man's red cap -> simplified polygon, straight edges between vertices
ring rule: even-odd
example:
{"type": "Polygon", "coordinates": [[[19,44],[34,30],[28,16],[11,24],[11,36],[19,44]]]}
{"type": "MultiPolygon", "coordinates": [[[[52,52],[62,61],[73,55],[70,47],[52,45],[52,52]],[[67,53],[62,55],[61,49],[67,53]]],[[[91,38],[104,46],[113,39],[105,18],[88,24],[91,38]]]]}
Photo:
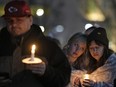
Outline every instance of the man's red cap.
{"type": "Polygon", "coordinates": [[[8,3],[7,3],[4,9],[5,13],[3,16],[4,17],[20,17],[33,15],[31,13],[31,10],[28,4],[24,1],[12,1],[8,3]]]}

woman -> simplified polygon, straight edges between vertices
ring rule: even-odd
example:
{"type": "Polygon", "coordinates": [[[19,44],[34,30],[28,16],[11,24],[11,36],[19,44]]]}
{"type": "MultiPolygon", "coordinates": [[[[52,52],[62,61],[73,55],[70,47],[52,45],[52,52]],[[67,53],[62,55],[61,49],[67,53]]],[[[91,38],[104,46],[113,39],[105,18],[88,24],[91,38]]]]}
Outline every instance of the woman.
{"type": "Polygon", "coordinates": [[[84,70],[86,65],[87,64],[83,62],[85,62],[86,46],[86,42],[87,38],[86,35],[79,32],[79,33],[74,34],[68,41],[68,43],[64,46],[63,50],[67,57],[72,68],[71,79],[71,81],[69,85],[67,86],[70,87],[74,87],[75,83],[74,82],[75,77],[80,74],[82,74],[82,71],[80,70],[84,70]]]}
{"type": "Polygon", "coordinates": [[[113,82],[116,77],[116,55],[113,51],[109,49],[108,44],[109,43],[105,29],[101,27],[99,27],[95,29],[88,35],[88,42],[87,40],[88,44],[89,56],[90,60],[87,72],[88,72],[89,75],[90,73],[89,78],[90,79],[85,79],[83,82],[83,86],[92,87],[113,87],[113,82]]]}

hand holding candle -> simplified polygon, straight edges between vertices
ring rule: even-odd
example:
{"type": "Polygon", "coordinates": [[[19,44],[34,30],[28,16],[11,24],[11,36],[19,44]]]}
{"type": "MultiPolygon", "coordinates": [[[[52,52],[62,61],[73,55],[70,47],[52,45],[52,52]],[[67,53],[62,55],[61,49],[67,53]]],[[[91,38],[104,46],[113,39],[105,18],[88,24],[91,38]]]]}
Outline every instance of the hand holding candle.
{"type": "Polygon", "coordinates": [[[85,74],[83,77],[83,79],[84,79],[82,83],[82,87],[94,87],[95,83],[95,81],[91,79],[90,80],[90,75],[89,74],[85,74]]]}

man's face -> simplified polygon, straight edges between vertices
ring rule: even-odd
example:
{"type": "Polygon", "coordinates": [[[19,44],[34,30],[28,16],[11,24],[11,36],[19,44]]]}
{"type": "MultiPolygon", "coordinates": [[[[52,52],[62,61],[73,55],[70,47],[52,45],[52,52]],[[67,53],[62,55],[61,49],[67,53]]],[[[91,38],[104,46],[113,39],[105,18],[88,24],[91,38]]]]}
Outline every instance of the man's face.
{"type": "Polygon", "coordinates": [[[25,33],[29,30],[31,26],[33,21],[32,16],[26,17],[28,16],[24,17],[10,17],[6,18],[7,26],[7,28],[9,32],[12,36],[17,36],[21,35],[25,33]]]}

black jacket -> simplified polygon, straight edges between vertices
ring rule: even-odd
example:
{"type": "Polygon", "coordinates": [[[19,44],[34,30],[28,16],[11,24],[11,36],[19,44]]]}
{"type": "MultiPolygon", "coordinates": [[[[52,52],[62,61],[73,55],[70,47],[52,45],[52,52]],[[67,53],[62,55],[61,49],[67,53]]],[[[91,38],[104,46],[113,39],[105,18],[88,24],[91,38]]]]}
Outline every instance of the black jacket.
{"type": "MultiPolygon", "coordinates": [[[[13,87],[39,87],[38,84],[39,83],[40,83],[45,87],[65,87],[65,86],[70,80],[70,73],[71,71],[70,66],[66,57],[62,51],[57,45],[57,44],[53,42],[50,40],[46,39],[41,30],[37,25],[32,25],[31,29],[26,33],[25,34],[18,37],[12,39],[6,28],[6,27],[1,30],[0,35],[0,57],[5,56],[12,56],[14,52],[14,50],[18,47],[22,48],[21,49],[21,56],[23,57],[19,58],[19,60],[20,64],[14,63],[15,65],[11,64],[11,69],[14,65],[15,66],[15,67],[14,71],[18,71],[17,74],[16,72],[14,77],[13,75],[13,87]],[[42,58],[42,60],[46,62],[47,67],[44,75],[42,76],[34,75],[30,72],[32,71],[25,70],[24,64],[21,62],[22,58],[24,58],[30,55],[31,51],[31,48],[32,44],[35,44],[37,48],[35,55],[36,56],[42,58]],[[16,70],[20,68],[21,68],[20,70],[16,70]],[[18,66],[16,67],[17,64],[18,66]]],[[[0,60],[5,60],[5,58],[0,58],[0,60]]],[[[10,57],[6,59],[8,59],[12,62],[10,58],[10,57]]],[[[11,71],[12,69],[5,70],[7,71],[9,70],[11,71]]],[[[0,71],[1,72],[2,72],[1,68],[0,71]]],[[[17,58],[16,62],[18,60],[17,58]]]]}

